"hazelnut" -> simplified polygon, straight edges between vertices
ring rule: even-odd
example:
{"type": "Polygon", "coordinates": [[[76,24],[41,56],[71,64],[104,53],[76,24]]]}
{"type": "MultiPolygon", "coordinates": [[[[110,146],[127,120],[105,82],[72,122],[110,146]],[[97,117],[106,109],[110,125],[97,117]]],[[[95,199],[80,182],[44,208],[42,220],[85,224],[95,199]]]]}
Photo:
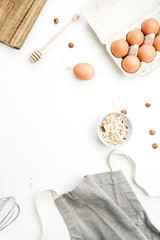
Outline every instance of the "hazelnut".
{"type": "Polygon", "coordinates": [[[127,111],[123,109],[122,111],[121,109],[121,113],[126,114],[127,114],[127,111]]]}
{"type": "Polygon", "coordinates": [[[150,109],[151,105],[150,103],[146,103],[145,105],[148,109],[149,107],[150,109]]]}
{"type": "Polygon", "coordinates": [[[58,18],[54,18],[54,23],[57,24],[59,23],[59,19],[58,18]]]}
{"type": "Polygon", "coordinates": [[[156,132],[153,130],[151,130],[149,131],[150,135],[155,135],[156,132]]]}
{"type": "Polygon", "coordinates": [[[105,131],[105,130],[104,126],[101,126],[101,129],[104,133],[105,131]]]}
{"type": "Polygon", "coordinates": [[[152,146],[153,149],[157,149],[158,148],[158,144],[157,143],[153,143],[152,146]]]}
{"type": "Polygon", "coordinates": [[[69,48],[73,48],[74,47],[74,43],[70,42],[68,45],[69,48]]]}

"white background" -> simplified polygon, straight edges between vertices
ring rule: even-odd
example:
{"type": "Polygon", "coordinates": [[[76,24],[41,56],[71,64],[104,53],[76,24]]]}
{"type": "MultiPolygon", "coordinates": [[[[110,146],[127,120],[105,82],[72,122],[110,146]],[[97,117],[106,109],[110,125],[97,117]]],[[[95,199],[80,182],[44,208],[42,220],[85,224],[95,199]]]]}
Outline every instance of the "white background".
{"type": "MultiPolygon", "coordinates": [[[[117,68],[83,17],[81,13],[88,1],[84,0],[79,1],[49,0],[43,10],[22,49],[16,50],[0,43],[0,176],[0,197],[14,195],[21,208],[21,214],[17,221],[0,233],[0,239],[7,240],[40,240],[40,225],[37,217],[34,203],[35,195],[39,188],[45,186],[50,186],[61,194],[74,188],[82,179],[84,175],[108,171],[107,157],[110,150],[98,140],[97,133],[98,122],[103,116],[110,112],[126,109],[133,126],[133,135],[131,139],[122,149],[134,158],[138,166],[138,180],[147,188],[153,191],[160,190],[160,148],[154,151],[151,147],[152,143],[156,142],[160,145],[160,116],[159,112],[160,106],[160,67],[151,74],[145,77],[128,79],[117,68]],[[52,47],[39,63],[33,64],[28,60],[29,53],[40,47],[62,27],[72,16],[76,12],[80,13],[81,17],[52,47]],[[72,67],[79,62],[87,62],[93,64],[96,70],[96,77],[90,81],[80,81],[73,76],[72,67]],[[147,133],[151,129],[155,129],[157,133],[154,137],[147,133]],[[53,22],[54,17],[58,17],[61,22],[55,26],[53,22]],[[72,49],[68,48],[68,42],[73,42],[76,46],[72,49]],[[144,106],[146,102],[151,102],[152,106],[149,110],[144,106]]],[[[65,226],[58,212],[47,195],[43,197],[44,207],[43,212],[46,216],[44,240],[57,239],[70,239],[65,226]]],[[[160,229],[160,199],[153,199],[146,196],[136,187],[132,184],[129,164],[122,160],[121,166],[136,193],[156,227],[160,229]]]]}

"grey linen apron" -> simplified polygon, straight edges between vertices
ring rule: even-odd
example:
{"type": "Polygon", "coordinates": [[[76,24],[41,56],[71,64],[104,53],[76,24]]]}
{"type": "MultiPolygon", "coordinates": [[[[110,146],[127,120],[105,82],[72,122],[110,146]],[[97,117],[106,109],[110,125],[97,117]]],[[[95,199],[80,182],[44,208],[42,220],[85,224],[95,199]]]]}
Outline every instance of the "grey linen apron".
{"type": "Polygon", "coordinates": [[[153,226],[146,213],[143,207],[137,198],[123,174],[122,171],[116,171],[114,172],[110,172],[86,176],[82,182],[72,191],[62,195],[55,199],[55,202],[68,228],[72,240],[144,240],[160,240],[160,232],[153,226]]]}

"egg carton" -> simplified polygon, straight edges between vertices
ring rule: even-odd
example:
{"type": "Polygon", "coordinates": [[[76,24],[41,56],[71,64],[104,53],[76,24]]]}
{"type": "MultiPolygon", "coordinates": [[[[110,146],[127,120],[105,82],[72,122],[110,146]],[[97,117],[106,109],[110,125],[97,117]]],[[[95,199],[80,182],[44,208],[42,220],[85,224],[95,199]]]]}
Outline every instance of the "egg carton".
{"type": "Polygon", "coordinates": [[[139,75],[140,76],[144,76],[150,73],[157,67],[160,65],[160,52],[157,51],[156,56],[152,62],[148,63],[141,62],[141,66],[139,70],[135,73],[130,74],[124,71],[121,65],[122,61],[122,58],[117,58],[112,54],[110,49],[111,45],[114,41],[122,38],[126,39],[127,34],[132,30],[137,29],[141,29],[142,22],[149,18],[156,18],[160,23],[160,0],[92,0],[85,9],[83,13],[88,22],[98,37],[102,44],[106,45],[106,48],[111,57],[115,62],[123,73],[128,77],[139,75]]]}

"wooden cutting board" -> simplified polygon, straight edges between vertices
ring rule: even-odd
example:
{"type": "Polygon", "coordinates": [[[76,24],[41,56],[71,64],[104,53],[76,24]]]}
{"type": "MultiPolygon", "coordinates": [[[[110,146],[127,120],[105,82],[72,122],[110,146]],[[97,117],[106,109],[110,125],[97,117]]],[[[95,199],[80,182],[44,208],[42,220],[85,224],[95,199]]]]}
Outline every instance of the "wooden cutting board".
{"type": "Polygon", "coordinates": [[[47,0],[0,0],[0,41],[10,46],[15,48],[20,49],[25,41],[33,26],[41,11],[47,0]]]}

